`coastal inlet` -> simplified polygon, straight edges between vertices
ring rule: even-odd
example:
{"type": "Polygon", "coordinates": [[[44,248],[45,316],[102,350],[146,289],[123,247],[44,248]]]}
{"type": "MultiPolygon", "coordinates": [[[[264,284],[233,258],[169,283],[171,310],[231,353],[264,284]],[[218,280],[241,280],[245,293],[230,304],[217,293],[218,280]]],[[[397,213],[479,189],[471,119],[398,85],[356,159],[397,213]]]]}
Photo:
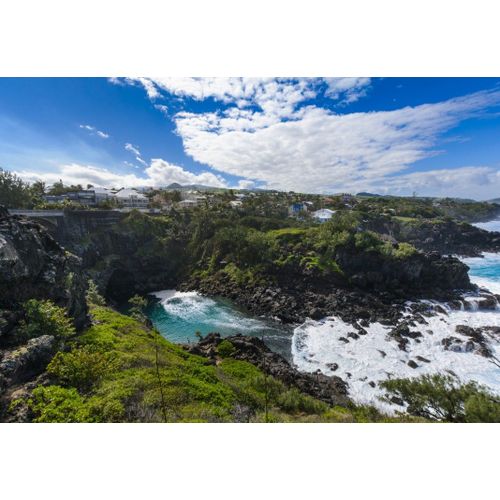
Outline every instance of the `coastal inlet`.
{"type": "MultiPolygon", "coordinates": [[[[335,316],[316,321],[309,319],[301,325],[284,325],[277,321],[252,316],[225,299],[205,297],[195,292],[179,292],[172,289],[153,293],[153,298],[146,312],[154,325],[167,339],[177,343],[194,343],[198,341],[197,332],[204,336],[211,332],[218,332],[224,337],[239,333],[264,339],[267,345],[305,372],[321,372],[327,375],[336,375],[348,382],[350,395],[357,403],[372,404],[390,413],[398,408],[379,400],[382,393],[378,383],[389,378],[418,376],[425,373],[452,372],[464,381],[474,380],[487,386],[495,392],[500,393],[500,367],[496,361],[500,358],[500,328],[500,310],[478,311],[477,300],[473,293],[464,297],[462,310],[452,310],[444,304],[429,303],[430,308],[437,307],[438,312],[426,318],[426,322],[409,327],[407,342],[403,351],[390,333],[396,325],[388,326],[373,322],[365,328],[366,334],[360,336],[358,331],[335,316]],[[474,346],[464,332],[463,326],[475,329],[492,326],[482,337],[492,357],[482,356],[480,346],[474,346]]],[[[486,254],[481,258],[464,259],[470,270],[471,281],[495,293],[500,293],[500,254],[486,254]]]]}
{"type": "Polygon", "coordinates": [[[149,303],[146,313],[149,318],[164,337],[173,342],[186,344],[198,342],[197,332],[203,336],[214,331],[225,337],[240,333],[245,335],[262,338],[272,350],[291,360],[291,341],[293,333],[293,328],[271,319],[253,317],[237,307],[228,300],[220,298],[211,298],[203,296],[195,292],[181,292],[174,290],[164,290],[152,294],[153,300],[149,303]]]}

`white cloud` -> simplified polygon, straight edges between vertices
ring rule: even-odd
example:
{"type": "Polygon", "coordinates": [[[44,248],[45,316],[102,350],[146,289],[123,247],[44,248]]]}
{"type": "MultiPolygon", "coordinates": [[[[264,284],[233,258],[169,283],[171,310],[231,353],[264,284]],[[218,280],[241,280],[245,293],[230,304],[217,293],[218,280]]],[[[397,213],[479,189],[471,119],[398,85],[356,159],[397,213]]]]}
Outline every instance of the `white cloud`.
{"type": "Polygon", "coordinates": [[[355,101],[364,95],[370,83],[370,78],[253,78],[231,77],[227,78],[215,77],[168,77],[166,78],[131,78],[124,80],[131,85],[139,84],[143,86],[149,98],[155,100],[161,97],[163,92],[180,97],[188,97],[200,101],[211,98],[226,104],[232,104],[240,108],[245,108],[251,106],[258,106],[264,114],[269,116],[290,117],[299,103],[317,96],[323,84],[327,86],[326,95],[331,99],[340,100],[346,103],[355,101]]]}
{"type": "Polygon", "coordinates": [[[348,185],[369,186],[392,175],[403,172],[417,161],[439,153],[434,149],[440,135],[456,126],[460,121],[477,115],[488,107],[500,104],[500,90],[476,93],[442,102],[398,109],[394,111],[340,114],[313,106],[302,108],[285,121],[265,114],[242,110],[200,114],[180,113],[176,116],[177,131],[183,140],[185,151],[197,161],[208,165],[221,172],[261,181],[274,188],[307,192],[331,192],[345,189],[348,185]]]}
{"type": "Polygon", "coordinates": [[[82,165],[74,163],[62,165],[52,172],[37,172],[26,170],[17,171],[16,174],[28,181],[44,180],[49,185],[62,179],[65,184],[89,184],[102,187],[161,187],[176,182],[180,184],[202,184],[217,187],[227,187],[225,180],[221,177],[209,172],[203,172],[199,174],[195,174],[161,159],[153,159],[151,163],[144,171],[144,177],[140,177],[134,174],[125,174],[112,172],[107,169],[90,165],[82,165]]]}
{"type": "Polygon", "coordinates": [[[335,100],[341,100],[341,103],[345,104],[349,104],[358,100],[366,95],[372,79],[365,77],[344,77],[342,78],[325,78],[328,87],[325,96],[335,100]]]}
{"type": "Polygon", "coordinates": [[[97,129],[93,126],[89,125],[79,125],[79,128],[89,131],[92,134],[94,134],[102,138],[106,139],[110,137],[109,134],[97,129]]]}
{"type": "Polygon", "coordinates": [[[143,160],[141,156],[136,156],[136,161],[137,161],[144,166],[147,166],[148,165],[146,161],[144,160],[143,160]]]}
{"type": "Polygon", "coordinates": [[[134,155],[139,156],[141,155],[140,151],[137,146],[135,146],[130,143],[126,143],[124,147],[125,149],[126,150],[132,152],[134,155]]]}
{"type": "Polygon", "coordinates": [[[372,181],[370,185],[364,184],[356,185],[355,183],[348,186],[351,192],[368,191],[384,194],[388,194],[408,196],[414,193],[420,196],[453,197],[484,199],[497,198],[500,191],[500,169],[484,166],[468,166],[451,169],[438,169],[427,171],[409,173],[394,177],[387,177],[372,181]]]}
{"type": "Polygon", "coordinates": [[[251,189],[255,187],[255,182],[251,180],[240,180],[238,183],[238,188],[241,189],[251,189]]]}
{"type": "Polygon", "coordinates": [[[125,149],[135,155],[135,160],[142,165],[146,167],[148,164],[142,157],[140,151],[138,147],[133,145],[130,143],[126,143],[124,147],[125,149]]]}
{"type": "Polygon", "coordinates": [[[160,104],[156,104],[155,106],[154,104],[154,108],[160,111],[163,115],[168,116],[168,107],[165,105],[160,104]]]}

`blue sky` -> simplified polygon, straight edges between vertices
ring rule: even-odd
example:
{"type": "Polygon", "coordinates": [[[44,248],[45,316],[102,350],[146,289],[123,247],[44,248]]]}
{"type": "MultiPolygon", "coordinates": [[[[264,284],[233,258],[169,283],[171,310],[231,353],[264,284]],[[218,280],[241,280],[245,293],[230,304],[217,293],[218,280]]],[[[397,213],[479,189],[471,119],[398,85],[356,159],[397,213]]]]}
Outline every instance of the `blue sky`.
{"type": "Polygon", "coordinates": [[[232,78],[0,78],[0,167],[14,171],[27,180],[43,179],[49,184],[59,179],[66,182],[119,187],[163,186],[173,182],[233,187],[262,187],[318,193],[371,191],[407,195],[457,196],[486,199],[500,196],[500,78],[288,78],[284,79],[232,78]]]}

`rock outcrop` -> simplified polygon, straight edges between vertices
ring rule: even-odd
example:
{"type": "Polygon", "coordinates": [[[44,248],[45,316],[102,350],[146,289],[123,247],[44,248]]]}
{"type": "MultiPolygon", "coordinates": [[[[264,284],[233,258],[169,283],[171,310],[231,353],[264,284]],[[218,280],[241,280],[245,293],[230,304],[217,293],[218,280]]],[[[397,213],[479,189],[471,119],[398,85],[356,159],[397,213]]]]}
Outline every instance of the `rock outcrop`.
{"type": "Polygon", "coordinates": [[[6,210],[0,207],[0,409],[8,403],[8,394],[34,379],[43,372],[57,350],[57,343],[52,335],[42,335],[27,339],[21,332],[20,323],[24,318],[24,302],[30,299],[50,300],[57,305],[66,309],[77,330],[81,329],[88,323],[85,296],[87,278],[82,270],[80,259],[66,251],[53,239],[44,227],[37,223],[23,218],[11,217],[6,210]]]}
{"type": "Polygon", "coordinates": [[[405,222],[389,217],[378,217],[367,222],[366,228],[385,235],[399,242],[406,242],[425,252],[437,252],[443,255],[451,254],[469,257],[479,256],[484,252],[500,252],[500,233],[483,230],[465,222],[459,222],[452,220],[417,220],[405,222]]]}
{"type": "MultiPolygon", "coordinates": [[[[240,334],[226,338],[234,347],[231,357],[238,360],[250,362],[264,372],[282,382],[289,387],[296,387],[302,392],[332,405],[339,404],[345,404],[348,400],[347,384],[338,376],[327,376],[320,373],[309,374],[300,372],[286,361],[283,357],[269,349],[263,341],[255,337],[244,336],[240,334]]],[[[185,347],[190,353],[204,356],[214,360],[218,357],[217,347],[223,340],[219,333],[211,333],[194,345],[185,347]]]]}
{"type": "Polygon", "coordinates": [[[319,280],[315,277],[302,274],[277,275],[266,284],[258,283],[235,283],[222,273],[200,278],[195,276],[178,287],[183,290],[197,290],[206,295],[227,297],[254,314],[272,316],[288,323],[302,322],[307,318],[319,319],[329,315],[338,315],[345,321],[354,324],[360,319],[372,322],[377,321],[390,324],[397,324],[406,301],[424,298],[448,301],[460,298],[460,291],[472,289],[467,272],[467,266],[454,257],[443,257],[436,253],[416,253],[404,259],[385,259],[379,254],[366,252],[357,254],[345,252],[339,256],[338,263],[345,272],[344,282],[319,280]]]}

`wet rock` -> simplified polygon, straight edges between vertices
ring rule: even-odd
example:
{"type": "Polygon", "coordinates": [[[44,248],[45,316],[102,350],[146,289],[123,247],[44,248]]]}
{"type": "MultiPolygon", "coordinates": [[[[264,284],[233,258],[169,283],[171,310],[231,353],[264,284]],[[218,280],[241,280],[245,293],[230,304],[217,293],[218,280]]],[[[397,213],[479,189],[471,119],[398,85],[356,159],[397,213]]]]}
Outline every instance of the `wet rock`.
{"type": "Polygon", "coordinates": [[[327,363],[326,366],[332,371],[336,371],[339,367],[340,366],[336,363],[327,363]]]}
{"type": "Polygon", "coordinates": [[[445,350],[456,352],[470,352],[473,348],[473,343],[469,342],[465,343],[459,338],[452,336],[448,336],[450,337],[443,338],[441,342],[445,350]]]}
{"type": "Polygon", "coordinates": [[[409,364],[407,365],[414,369],[418,368],[419,365],[413,360],[409,360],[407,364],[409,364]]]}
{"type": "Polygon", "coordinates": [[[353,332],[349,332],[347,335],[347,337],[351,338],[355,340],[359,339],[359,335],[353,332]]]}
{"type": "Polygon", "coordinates": [[[426,358],[419,355],[417,355],[416,358],[418,360],[425,363],[430,363],[430,360],[426,358]]]}
{"type": "Polygon", "coordinates": [[[349,343],[349,340],[346,338],[342,336],[338,338],[338,340],[344,343],[349,343]]]}
{"type": "Polygon", "coordinates": [[[483,296],[478,302],[478,307],[479,309],[490,310],[496,310],[498,303],[497,298],[493,295],[486,295],[488,296],[483,296]]]}

